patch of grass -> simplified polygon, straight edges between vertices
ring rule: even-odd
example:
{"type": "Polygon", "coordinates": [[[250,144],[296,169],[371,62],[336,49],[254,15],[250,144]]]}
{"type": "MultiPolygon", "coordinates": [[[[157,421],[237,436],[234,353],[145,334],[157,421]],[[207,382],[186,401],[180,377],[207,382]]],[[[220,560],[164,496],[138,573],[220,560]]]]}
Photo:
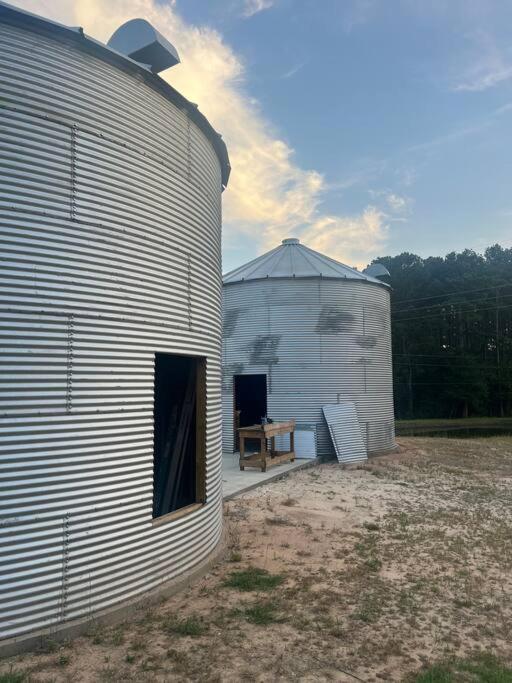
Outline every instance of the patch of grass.
{"type": "Polygon", "coordinates": [[[470,659],[458,660],[451,662],[436,664],[422,671],[410,680],[414,683],[467,683],[508,683],[512,683],[512,669],[506,666],[491,654],[480,654],[470,659]]]}
{"type": "Polygon", "coordinates": [[[242,610],[242,614],[246,620],[255,625],[265,626],[274,623],[278,623],[283,621],[283,617],[278,615],[275,603],[268,601],[270,602],[255,603],[242,610]]]}
{"type": "Polygon", "coordinates": [[[69,655],[61,654],[57,660],[57,664],[62,667],[68,666],[71,660],[69,655]]]}
{"type": "Polygon", "coordinates": [[[11,668],[9,673],[0,674],[0,683],[23,683],[27,680],[25,672],[19,672],[15,671],[11,668]]]}
{"type": "Polygon", "coordinates": [[[242,558],[242,554],[239,552],[232,551],[229,557],[229,561],[232,562],[236,563],[237,562],[241,562],[242,558]]]}
{"type": "Polygon", "coordinates": [[[228,576],[223,585],[232,588],[242,591],[269,591],[281,584],[284,580],[284,576],[277,574],[273,575],[266,570],[255,567],[250,567],[244,570],[233,572],[228,576]]]}
{"type": "Polygon", "coordinates": [[[92,623],[89,628],[85,635],[92,640],[92,643],[98,645],[103,643],[105,639],[105,630],[101,624],[97,623],[92,623]]]}
{"type": "Polygon", "coordinates": [[[365,565],[372,571],[376,572],[380,570],[382,566],[382,562],[377,558],[375,557],[371,557],[365,560],[365,565]]]}
{"type": "Polygon", "coordinates": [[[39,646],[36,650],[37,654],[48,654],[56,652],[58,648],[58,642],[50,638],[42,638],[40,642],[39,646]]]}
{"type": "Polygon", "coordinates": [[[208,625],[201,619],[195,616],[187,617],[183,619],[177,619],[173,616],[165,619],[163,624],[163,628],[166,632],[182,636],[199,637],[205,634],[208,630],[208,625]]]}
{"type": "Polygon", "coordinates": [[[378,531],[381,529],[380,528],[379,524],[372,522],[364,522],[363,525],[366,530],[371,531],[378,531]]]}
{"type": "Polygon", "coordinates": [[[277,515],[273,517],[267,517],[265,520],[266,523],[272,525],[277,525],[286,526],[290,524],[290,521],[285,517],[277,516],[277,515]]]}
{"type": "Polygon", "coordinates": [[[357,610],[353,613],[352,617],[365,623],[373,623],[377,621],[381,615],[381,606],[382,600],[380,595],[376,593],[369,593],[364,595],[363,595],[357,610]]]}

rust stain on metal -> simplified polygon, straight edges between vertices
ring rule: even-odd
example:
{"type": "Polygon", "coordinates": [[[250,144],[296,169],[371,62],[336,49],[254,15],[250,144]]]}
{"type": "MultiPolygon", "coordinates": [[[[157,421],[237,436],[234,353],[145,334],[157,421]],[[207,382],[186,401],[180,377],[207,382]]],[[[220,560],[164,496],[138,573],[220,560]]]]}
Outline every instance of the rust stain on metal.
{"type": "Polygon", "coordinates": [[[226,339],[232,337],[236,329],[237,324],[240,313],[240,308],[234,308],[227,311],[226,312],[223,319],[223,338],[226,339]]]}
{"type": "Polygon", "coordinates": [[[276,364],[279,362],[279,358],[276,353],[280,343],[281,335],[267,335],[263,336],[258,336],[251,344],[249,349],[250,353],[250,363],[253,365],[261,365],[259,364],[270,365],[276,364]]]}
{"type": "Polygon", "coordinates": [[[327,335],[332,334],[338,334],[352,330],[355,321],[355,317],[352,313],[335,306],[324,305],[321,310],[316,327],[316,332],[319,334],[323,334],[327,335]]]}
{"type": "Polygon", "coordinates": [[[364,335],[356,337],[356,344],[361,347],[366,349],[370,349],[375,347],[377,343],[377,337],[373,335],[364,335]]]}

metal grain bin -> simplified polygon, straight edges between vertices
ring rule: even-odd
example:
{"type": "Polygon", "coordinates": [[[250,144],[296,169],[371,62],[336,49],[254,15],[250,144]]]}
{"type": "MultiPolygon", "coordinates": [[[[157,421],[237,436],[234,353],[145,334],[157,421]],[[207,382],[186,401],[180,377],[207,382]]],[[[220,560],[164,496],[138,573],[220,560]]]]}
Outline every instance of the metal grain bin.
{"type": "MultiPolygon", "coordinates": [[[[129,602],[201,567],[217,548],[222,533],[220,404],[221,400],[221,193],[230,172],[225,146],[199,110],[145,66],[86,37],[80,29],[70,29],[0,4],[0,250],[1,364],[0,387],[0,649],[50,626],[52,631],[129,602]],[[187,370],[193,397],[189,403],[189,428],[183,440],[198,458],[181,509],[158,517],[154,514],[153,475],[155,368],[157,357],[187,370]]],[[[189,451],[181,451],[188,468],[189,451]]]]}
{"type": "Polygon", "coordinates": [[[322,405],[354,400],[366,447],[370,454],[392,450],[395,446],[393,402],[389,286],[377,279],[341,264],[300,244],[298,239],[286,239],[280,246],[225,276],[223,290],[223,448],[232,453],[236,448],[236,425],[256,420],[266,412],[274,420],[295,419],[297,423],[316,424],[318,456],[334,457],[334,452],[322,411],[322,405]]]}

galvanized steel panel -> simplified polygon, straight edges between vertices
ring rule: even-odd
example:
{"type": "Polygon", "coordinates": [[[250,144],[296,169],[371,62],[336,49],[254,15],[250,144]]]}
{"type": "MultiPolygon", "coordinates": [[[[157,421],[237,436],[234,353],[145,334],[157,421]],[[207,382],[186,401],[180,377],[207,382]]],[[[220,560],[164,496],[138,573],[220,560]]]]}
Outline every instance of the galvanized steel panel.
{"type": "Polygon", "coordinates": [[[323,406],[323,412],[326,420],[333,445],[338,461],[342,464],[347,464],[359,462],[367,460],[367,453],[363,441],[361,430],[356,411],[355,404],[351,402],[343,402],[338,404],[328,405],[323,406]]]}
{"type": "Polygon", "coordinates": [[[390,300],[388,287],[358,280],[310,277],[255,280],[225,284],[223,290],[223,444],[226,451],[233,450],[233,374],[267,374],[268,414],[273,419],[294,419],[299,423],[316,423],[318,455],[334,457],[334,451],[322,412],[322,405],[347,401],[355,402],[366,446],[370,453],[392,449],[395,445],[393,403],[390,312],[390,300]]]}
{"type": "Polygon", "coordinates": [[[0,77],[3,85],[0,112],[0,236],[2,256],[0,271],[0,491],[1,501],[0,638],[29,633],[107,608],[154,588],[196,566],[214,549],[221,536],[220,329],[221,283],[220,274],[221,166],[211,142],[186,113],[136,76],[50,37],[0,23],[0,77]],[[153,383],[155,351],[207,357],[207,505],[182,518],[156,527],[152,522],[153,383]]]}

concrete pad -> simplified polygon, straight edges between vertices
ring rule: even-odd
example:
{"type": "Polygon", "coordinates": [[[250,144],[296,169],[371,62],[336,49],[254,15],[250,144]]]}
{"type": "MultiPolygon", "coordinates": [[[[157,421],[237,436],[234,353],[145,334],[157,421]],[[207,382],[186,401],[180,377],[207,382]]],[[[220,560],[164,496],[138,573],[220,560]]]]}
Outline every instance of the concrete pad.
{"type": "Polygon", "coordinates": [[[271,468],[262,473],[259,469],[247,468],[241,472],[239,468],[239,453],[223,453],[222,476],[223,499],[230,499],[241,493],[273,480],[286,476],[293,471],[313,466],[317,464],[317,459],[297,459],[293,462],[284,463],[271,468]]]}

